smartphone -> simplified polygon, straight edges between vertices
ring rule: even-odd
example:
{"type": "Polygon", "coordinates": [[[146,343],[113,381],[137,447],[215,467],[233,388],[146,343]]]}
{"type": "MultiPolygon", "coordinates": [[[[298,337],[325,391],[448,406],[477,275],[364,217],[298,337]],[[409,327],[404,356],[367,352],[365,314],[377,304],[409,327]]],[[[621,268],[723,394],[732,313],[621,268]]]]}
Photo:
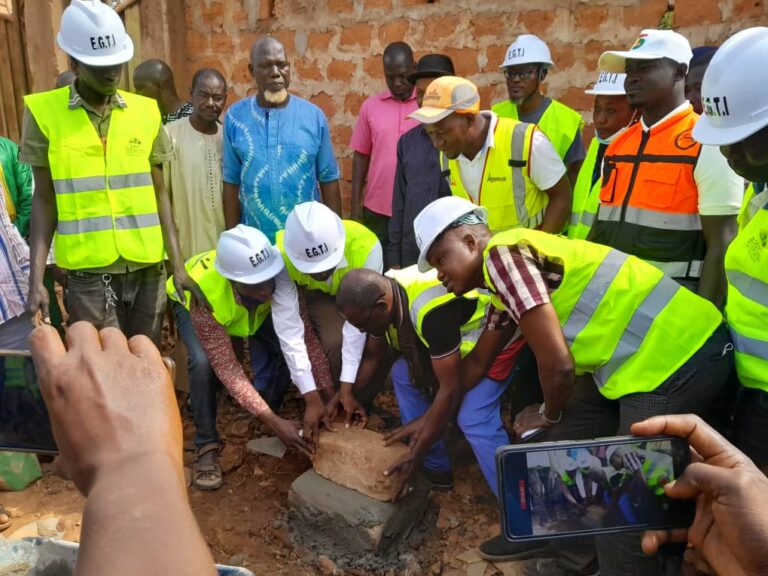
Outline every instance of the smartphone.
{"type": "Polygon", "coordinates": [[[58,452],[51,429],[49,416],[39,386],[30,352],[26,351],[18,351],[0,350],[0,451],[29,452],[45,454],[54,454],[58,452]]]}
{"type": "Polygon", "coordinates": [[[664,493],[664,485],[678,478],[690,461],[690,451],[686,441],[675,437],[616,437],[585,441],[531,443],[500,447],[496,453],[502,525],[502,532],[509,541],[522,541],[598,534],[687,527],[692,523],[695,511],[695,501],[669,499],[664,493]]]}

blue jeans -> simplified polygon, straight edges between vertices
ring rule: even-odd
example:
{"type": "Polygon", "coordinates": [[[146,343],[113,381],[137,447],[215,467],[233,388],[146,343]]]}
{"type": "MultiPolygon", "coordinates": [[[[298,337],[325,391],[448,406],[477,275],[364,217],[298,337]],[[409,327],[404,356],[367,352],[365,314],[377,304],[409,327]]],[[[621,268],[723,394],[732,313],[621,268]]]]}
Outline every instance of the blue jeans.
{"type": "MultiPolygon", "coordinates": [[[[213,371],[205,351],[194,328],[189,312],[177,302],[173,302],[173,312],[180,337],[184,342],[188,352],[188,362],[190,397],[196,429],[195,444],[198,448],[208,444],[218,442],[218,434],[216,428],[217,398],[218,379],[213,371]]],[[[280,350],[279,344],[272,325],[271,317],[268,317],[256,334],[249,338],[249,345],[251,365],[254,376],[252,383],[274,411],[278,410],[290,382],[289,374],[280,350]]]]}
{"type": "MultiPolygon", "coordinates": [[[[509,438],[503,426],[500,412],[501,398],[508,385],[508,381],[500,382],[486,377],[464,396],[457,415],[457,422],[474,452],[482,472],[493,493],[497,496],[497,480],[495,458],[496,447],[509,444],[509,438]]],[[[410,381],[407,362],[401,357],[392,365],[391,376],[393,385],[400,409],[402,423],[406,424],[424,414],[431,405],[431,400],[410,381]]],[[[423,462],[424,467],[431,470],[448,471],[452,467],[444,441],[439,439],[429,451],[423,462]]]]}

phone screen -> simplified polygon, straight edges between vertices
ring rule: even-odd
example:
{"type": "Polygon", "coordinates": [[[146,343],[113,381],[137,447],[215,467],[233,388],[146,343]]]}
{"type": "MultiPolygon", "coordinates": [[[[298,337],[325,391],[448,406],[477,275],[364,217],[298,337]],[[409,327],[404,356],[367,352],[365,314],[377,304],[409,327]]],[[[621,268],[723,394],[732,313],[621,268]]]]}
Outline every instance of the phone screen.
{"type": "Polygon", "coordinates": [[[0,450],[45,453],[57,453],[57,448],[51,431],[49,416],[40,391],[32,359],[28,352],[0,351],[0,450]]]}
{"type": "Polygon", "coordinates": [[[549,443],[512,446],[500,449],[497,454],[500,482],[503,532],[509,540],[548,538],[582,534],[615,532],[688,526],[693,520],[695,504],[691,501],[669,499],[664,493],[664,486],[678,477],[689,462],[690,454],[687,444],[679,438],[656,438],[639,440],[635,436],[586,442],[549,443]]]}

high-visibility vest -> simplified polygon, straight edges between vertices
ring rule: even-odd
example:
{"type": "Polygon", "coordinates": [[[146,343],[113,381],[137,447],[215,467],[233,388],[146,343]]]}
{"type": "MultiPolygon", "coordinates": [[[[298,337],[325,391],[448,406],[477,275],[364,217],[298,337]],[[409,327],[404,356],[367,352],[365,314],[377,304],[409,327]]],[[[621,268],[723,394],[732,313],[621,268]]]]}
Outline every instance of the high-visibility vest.
{"type": "Polygon", "coordinates": [[[125,108],[115,107],[111,112],[107,142],[103,143],[83,107],[69,109],[69,86],[59,89],[25,96],[25,103],[49,143],[48,157],[55,195],[58,219],[54,242],[54,252],[57,265],[70,270],[102,267],[113,263],[120,257],[130,262],[145,263],[158,263],[164,258],[164,244],[151,172],[150,157],[153,144],[161,127],[160,114],[155,101],[135,94],[119,91],[126,104],[125,108]]]}
{"type": "MultiPolygon", "coordinates": [[[[584,124],[582,116],[576,111],[556,100],[552,99],[537,124],[553,145],[560,158],[564,160],[575,139],[579,137],[584,124]]],[[[517,106],[508,99],[493,106],[492,111],[502,118],[508,118],[519,121],[517,106]]]]}
{"type": "MultiPolygon", "coordinates": [[[[237,337],[249,337],[257,332],[271,311],[271,302],[265,302],[251,310],[236,301],[233,287],[230,281],[219,273],[214,266],[216,251],[211,250],[192,257],[185,263],[185,267],[190,277],[196,282],[208,301],[212,309],[212,314],[216,321],[224,327],[229,335],[237,337]]],[[[170,299],[180,303],[171,275],[166,284],[166,290],[170,299]]],[[[191,294],[185,291],[185,307],[189,311],[191,300],[191,294]]]]}
{"type": "MultiPolygon", "coordinates": [[[[533,230],[517,229],[494,236],[486,247],[483,260],[486,285],[494,289],[485,264],[489,250],[495,246],[529,245],[543,256],[561,264],[564,270],[561,283],[551,294],[551,303],[556,312],[575,363],[576,375],[591,373],[601,393],[610,399],[654,390],[684,364],[707,340],[722,321],[722,315],[712,303],[698,296],[663,274],[659,269],[640,260],[611,248],[585,241],[569,239],[533,230]]],[[[491,302],[498,308],[505,308],[495,294],[491,302]]]]}
{"type": "Polygon", "coordinates": [[[568,238],[586,239],[594,222],[600,201],[599,197],[601,185],[601,177],[593,182],[593,177],[599,149],[602,144],[595,136],[591,142],[585,159],[580,169],[573,193],[573,205],[567,233],[568,238]]]}
{"type": "Polygon", "coordinates": [[[486,158],[477,201],[467,192],[462,181],[459,162],[455,159],[449,159],[441,152],[441,168],[448,181],[453,195],[469,200],[488,209],[488,225],[493,233],[516,227],[534,228],[542,222],[545,209],[548,203],[548,196],[530,180],[530,149],[535,125],[499,117],[494,130],[494,147],[487,150],[486,158]]]}
{"type": "Polygon", "coordinates": [[[764,202],[763,197],[759,195],[763,190],[759,192],[755,189],[756,185],[750,182],[745,191],[740,212],[737,219],[739,230],[742,230],[757,213],[762,209],[764,202]]]}
{"type": "Polygon", "coordinates": [[[464,298],[475,302],[475,310],[471,317],[460,327],[461,335],[460,353],[462,357],[466,356],[475,346],[479,337],[483,330],[491,297],[473,290],[459,297],[448,291],[437,278],[437,273],[434,269],[426,273],[419,272],[417,264],[400,270],[389,270],[386,275],[394,279],[405,291],[408,298],[409,314],[411,322],[418,336],[425,346],[429,345],[423,334],[423,322],[428,313],[458,298],[464,298]]]}
{"type": "Polygon", "coordinates": [[[284,249],[284,230],[279,230],[276,235],[276,244],[283,255],[285,266],[290,278],[298,285],[313,290],[318,290],[331,295],[336,295],[341,280],[348,271],[357,268],[364,268],[368,256],[378,241],[374,233],[361,224],[350,220],[343,220],[343,225],[345,229],[345,237],[344,258],[347,263],[344,267],[340,266],[333,270],[330,284],[326,281],[320,281],[313,279],[310,275],[300,272],[293,264],[284,249]]]}
{"type": "Polygon", "coordinates": [[[591,241],[607,245],[640,258],[659,267],[671,278],[694,279],[700,277],[706,246],[702,231],[698,205],[698,190],[693,173],[702,147],[691,136],[692,128],[699,117],[690,106],[686,110],[674,115],[646,132],[639,122],[631,126],[608,146],[605,154],[599,211],[589,237],[591,241]]]}
{"type": "Polygon", "coordinates": [[[751,211],[746,212],[740,230],[727,249],[724,265],[728,284],[728,290],[725,311],[726,321],[730,330],[734,347],[736,371],[740,382],[744,387],[760,389],[768,392],[768,291],[768,193],[764,192],[751,198],[747,203],[753,207],[759,206],[751,218],[746,218],[751,211]]]}

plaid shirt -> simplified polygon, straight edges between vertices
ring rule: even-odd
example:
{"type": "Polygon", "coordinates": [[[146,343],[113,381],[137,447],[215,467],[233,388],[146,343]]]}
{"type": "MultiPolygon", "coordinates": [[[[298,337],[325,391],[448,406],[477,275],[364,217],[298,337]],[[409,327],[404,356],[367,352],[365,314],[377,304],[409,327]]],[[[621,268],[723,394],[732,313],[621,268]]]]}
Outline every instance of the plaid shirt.
{"type": "Polygon", "coordinates": [[[29,286],[28,282],[29,270],[29,248],[10,219],[5,202],[5,191],[0,189],[0,324],[24,314],[29,286]]]}

